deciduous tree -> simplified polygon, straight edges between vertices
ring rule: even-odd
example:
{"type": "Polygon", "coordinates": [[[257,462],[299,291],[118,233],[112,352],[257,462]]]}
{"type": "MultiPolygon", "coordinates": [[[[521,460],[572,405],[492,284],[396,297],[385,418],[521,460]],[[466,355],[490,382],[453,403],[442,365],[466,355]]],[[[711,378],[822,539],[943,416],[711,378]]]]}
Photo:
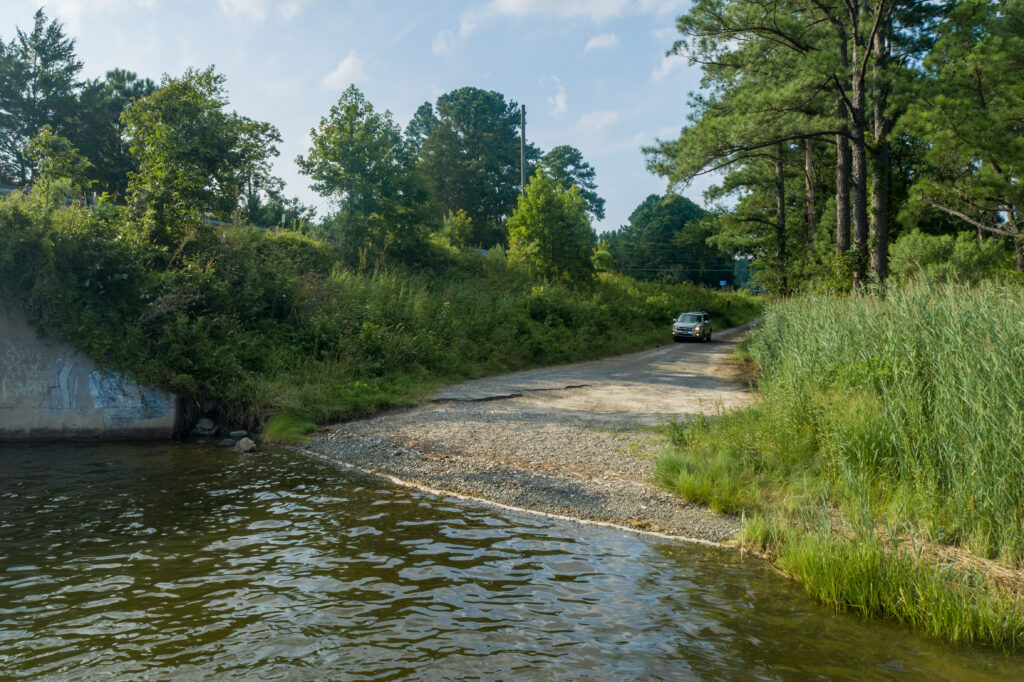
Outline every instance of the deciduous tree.
{"type": "Polygon", "coordinates": [[[422,243],[423,210],[427,197],[403,141],[401,132],[389,111],[378,112],[355,85],[350,85],[330,111],[311,132],[312,145],[307,155],[296,158],[300,170],[314,181],[312,186],[317,192],[334,200],[338,211],[329,221],[335,228],[350,259],[364,265],[380,265],[393,253],[404,252],[407,256],[422,243]]]}
{"type": "Polygon", "coordinates": [[[594,266],[591,260],[597,241],[588,216],[586,203],[575,186],[566,190],[538,169],[518,201],[516,208],[509,221],[509,258],[527,263],[547,280],[560,279],[572,282],[585,281],[593,275],[594,266]]]}
{"type": "Polygon", "coordinates": [[[158,242],[180,246],[212,218],[228,221],[235,219],[242,205],[246,188],[270,183],[269,160],[276,155],[280,134],[272,125],[252,120],[226,110],[227,102],[223,76],[215,73],[212,66],[204,70],[189,69],[179,79],[165,76],[159,89],[127,106],[122,117],[132,154],[138,160],[139,170],[129,174],[129,204],[136,215],[147,218],[152,236],[158,242]]]}
{"type": "Polygon", "coordinates": [[[47,204],[54,203],[61,204],[66,200],[83,196],[91,181],[87,178],[92,164],[74,147],[70,140],[55,133],[50,125],[44,125],[34,137],[25,146],[24,154],[31,164],[33,191],[42,195],[47,204]]]}

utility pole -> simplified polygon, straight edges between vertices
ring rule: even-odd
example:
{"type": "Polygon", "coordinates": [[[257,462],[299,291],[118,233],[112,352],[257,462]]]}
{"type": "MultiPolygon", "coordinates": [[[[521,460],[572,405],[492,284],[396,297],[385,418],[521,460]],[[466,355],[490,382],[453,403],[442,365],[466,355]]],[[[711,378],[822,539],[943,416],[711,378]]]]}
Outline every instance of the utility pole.
{"type": "Polygon", "coordinates": [[[526,174],[525,159],[525,145],[526,141],[525,130],[525,105],[521,105],[520,110],[521,142],[521,193],[525,195],[526,174]]]}

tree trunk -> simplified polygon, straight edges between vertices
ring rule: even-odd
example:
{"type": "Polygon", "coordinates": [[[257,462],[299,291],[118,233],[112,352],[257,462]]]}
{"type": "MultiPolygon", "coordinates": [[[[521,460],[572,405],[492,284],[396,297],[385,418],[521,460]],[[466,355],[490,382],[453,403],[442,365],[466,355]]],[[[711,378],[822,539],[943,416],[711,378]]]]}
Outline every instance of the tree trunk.
{"type": "MultiPolygon", "coordinates": [[[[855,71],[851,80],[851,196],[853,245],[855,252],[853,272],[853,284],[858,288],[864,284],[868,259],[867,171],[865,104],[864,79],[855,71]]],[[[859,63],[858,46],[854,44],[854,64],[859,63]]]]}
{"type": "Polygon", "coordinates": [[[810,137],[805,140],[805,178],[806,196],[805,200],[806,218],[806,236],[807,248],[809,252],[813,249],[815,233],[815,208],[813,154],[813,142],[810,137]]]}
{"type": "Polygon", "coordinates": [[[1013,205],[1010,204],[1007,211],[1014,234],[1013,240],[1016,270],[1020,272],[1024,272],[1024,244],[1022,244],[1021,226],[1018,220],[1016,211],[1013,205]]]}
{"type": "Polygon", "coordinates": [[[888,61],[888,48],[883,31],[879,30],[874,39],[875,62],[873,66],[873,134],[875,151],[872,164],[872,207],[870,233],[872,241],[871,258],[871,267],[875,277],[880,285],[884,285],[888,274],[888,243],[890,212],[891,157],[888,136],[891,131],[892,123],[887,114],[888,88],[883,73],[888,61]]]}
{"type": "MultiPolygon", "coordinates": [[[[842,92],[837,95],[837,115],[840,120],[840,131],[836,136],[837,155],[836,172],[836,254],[843,255],[850,250],[850,192],[851,154],[849,136],[849,118],[842,92]]],[[[849,68],[849,62],[845,35],[841,35],[839,50],[840,67],[845,70],[849,68]]],[[[837,274],[841,274],[841,264],[837,264],[837,274]]]]}
{"type": "Polygon", "coordinates": [[[789,294],[788,279],[786,272],[786,263],[787,257],[785,235],[785,224],[786,220],[785,213],[785,180],[783,160],[783,145],[779,144],[776,149],[775,166],[777,197],[776,224],[776,254],[780,279],[780,293],[784,296],[789,294]]]}

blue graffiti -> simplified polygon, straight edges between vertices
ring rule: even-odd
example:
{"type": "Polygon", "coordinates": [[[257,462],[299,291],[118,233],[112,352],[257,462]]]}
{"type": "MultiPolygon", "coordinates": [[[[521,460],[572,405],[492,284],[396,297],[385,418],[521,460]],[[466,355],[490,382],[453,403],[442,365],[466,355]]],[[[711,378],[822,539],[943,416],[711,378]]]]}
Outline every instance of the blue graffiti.
{"type": "Polygon", "coordinates": [[[89,376],[89,389],[96,409],[104,409],[104,422],[109,423],[122,423],[163,417],[168,412],[168,402],[166,395],[160,390],[141,388],[126,377],[118,373],[105,374],[98,371],[92,371],[89,376]]]}

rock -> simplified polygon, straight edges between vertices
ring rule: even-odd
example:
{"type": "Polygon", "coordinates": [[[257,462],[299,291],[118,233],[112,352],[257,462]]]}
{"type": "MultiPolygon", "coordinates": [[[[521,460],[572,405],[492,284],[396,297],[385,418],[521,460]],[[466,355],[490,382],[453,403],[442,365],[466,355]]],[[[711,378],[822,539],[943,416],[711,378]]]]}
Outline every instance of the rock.
{"type": "Polygon", "coordinates": [[[246,437],[241,439],[234,447],[235,452],[242,453],[246,453],[254,451],[256,448],[256,443],[252,440],[246,437]]]}
{"type": "Polygon", "coordinates": [[[198,420],[192,432],[196,436],[208,437],[213,435],[217,432],[217,428],[213,421],[205,417],[198,420]]]}
{"type": "Polygon", "coordinates": [[[245,430],[236,430],[229,433],[231,439],[239,440],[248,436],[248,432],[245,430]]]}
{"type": "Polygon", "coordinates": [[[219,447],[233,447],[236,443],[236,441],[230,438],[225,438],[218,443],[219,447]]]}

